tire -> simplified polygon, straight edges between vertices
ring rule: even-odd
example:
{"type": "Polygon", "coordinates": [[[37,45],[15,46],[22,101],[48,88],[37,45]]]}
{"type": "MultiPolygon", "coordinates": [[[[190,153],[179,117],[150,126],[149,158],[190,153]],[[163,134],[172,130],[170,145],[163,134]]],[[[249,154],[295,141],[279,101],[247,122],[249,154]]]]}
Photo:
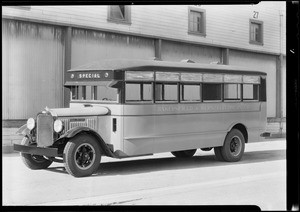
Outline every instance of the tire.
{"type": "Polygon", "coordinates": [[[100,147],[97,141],[93,136],[86,134],[80,134],[71,139],[66,145],[64,149],[64,161],[65,167],[68,173],[75,177],[83,177],[92,175],[98,168],[100,164],[101,158],[101,154],[100,147]]]}
{"type": "Polygon", "coordinates": [[[192,157],[195,153],[197,149],[193,149],[189,150],[177,151],[171,152],[175,157],[182,158],[187,158],[192,157]]]}
{"type": "Polygon", "coordinates": [[[222,147],[214,147],[214,152],[217,160],[220,161],[224,161],[224,159],[222,155],[221,150],[222,147]]]}
{"type": "Polygon", "coordinates": [[[224,142],[223,146],[215,148],[215,153],[217,158],[223,159],[224,161],[231,162],[235,162],[240,161],[243,155],[245,147],[245,139],[242,133],[237,129],[232,129],[227,135],[224,142]]]}
{"type": "MultiPolygon", "coordinates": [[[[34,155],[23,153],[21,151],[20,155],[24,164],[29,168],[33,170],[45,169],[49,167],[52,163],[54,161],[51,161],[42,156],[38,155],[34,155]]],[[[22,145],[30,146],[29,142],[29,138],[28,137],[24,137],[21,142],[21,146],[22,145]]]]}

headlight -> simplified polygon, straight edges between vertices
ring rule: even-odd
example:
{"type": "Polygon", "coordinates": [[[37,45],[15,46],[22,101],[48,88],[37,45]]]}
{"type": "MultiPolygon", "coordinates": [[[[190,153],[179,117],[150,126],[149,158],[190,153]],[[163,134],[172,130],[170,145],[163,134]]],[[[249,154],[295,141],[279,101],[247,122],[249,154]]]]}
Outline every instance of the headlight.
{"type": "Polygon", "coordinates": [[[34,129],[35,125],[35,120],[33,118],[29,118],[27,121],[27,128],[30,130],[34,129]]]}
{"type": "Polygon", "coordinates": [[[61,120],[55,120],[54,125],[54,131],[58,133],[62,131],[63,129],[63,124],[61,120]]]}

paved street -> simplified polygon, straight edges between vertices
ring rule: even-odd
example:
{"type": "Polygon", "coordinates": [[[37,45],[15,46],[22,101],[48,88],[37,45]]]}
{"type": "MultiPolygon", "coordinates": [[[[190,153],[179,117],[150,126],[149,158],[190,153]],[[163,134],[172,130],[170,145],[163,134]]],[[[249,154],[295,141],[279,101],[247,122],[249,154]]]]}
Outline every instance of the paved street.
{"type": "Polygon", "coordinates": [[[120,160],[116,159],[104,158],[97,173],[91,177],[81,178],[74,178],[65,171],[63,164],[54,163],[46,170],[31,171],[22,162],[18,154],[3,154],[3,205],[257,205],[263,210],[286,210],[286,142],[284,138],[260,143],[247,144],[243,160],[236,163],[219,162],[215,160],[213,150],[208,152],[198,150],[193,158],[187,159],[177,159],[169,153],[157,154],[153,156],[141,157],[120,160]]]}

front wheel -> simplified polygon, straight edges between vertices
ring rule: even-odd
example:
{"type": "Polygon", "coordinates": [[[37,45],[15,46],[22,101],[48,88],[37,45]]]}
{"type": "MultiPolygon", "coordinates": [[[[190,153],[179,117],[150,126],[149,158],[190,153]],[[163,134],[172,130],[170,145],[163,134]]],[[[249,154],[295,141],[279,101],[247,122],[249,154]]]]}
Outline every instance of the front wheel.
{"type": "MultiPolygon", "coordinates": [[[[49,160],[44,157],[39,155],[35,155],[23,153],[20,153],[23,163],[29,168],[33,170],[44,169],[48,168],[52,163],[53,162],[49,160]]],[[[21,145],[30,146],[31,146],[30,142],[28,137],[24,137],[21,142],[21,145]]]]}
{"type": "Polygon", "coordinates": [[[197,149],[192,149],[190,150],[176,151],[170,152],[176,157],[181,158],[185,158],[192,157],[195,153],[197,149]]]}
{"type": "Polygon", "coordinates": [[[223,161],[232,162],[236,162],[240,160],[241,160],[242,157],[244,152],[245,146],[245,140],[243,134],[237,129],[232,129],[227,135],[224,142],[223,146],[214,148],[215,154],[218,160],[223,161]]]}
{"type": "Polygon", "coordinates": [[[97,140],[93,136],[86,134],[83,134],[76,136],[69,141],[66,145],[64,151],[64,159],[65,167],[68,173],[76,177],[80,177],[89,176],[93,174],[98,168],[100,164],[101,158],[101,154],[99,146],[97,140]]]}

